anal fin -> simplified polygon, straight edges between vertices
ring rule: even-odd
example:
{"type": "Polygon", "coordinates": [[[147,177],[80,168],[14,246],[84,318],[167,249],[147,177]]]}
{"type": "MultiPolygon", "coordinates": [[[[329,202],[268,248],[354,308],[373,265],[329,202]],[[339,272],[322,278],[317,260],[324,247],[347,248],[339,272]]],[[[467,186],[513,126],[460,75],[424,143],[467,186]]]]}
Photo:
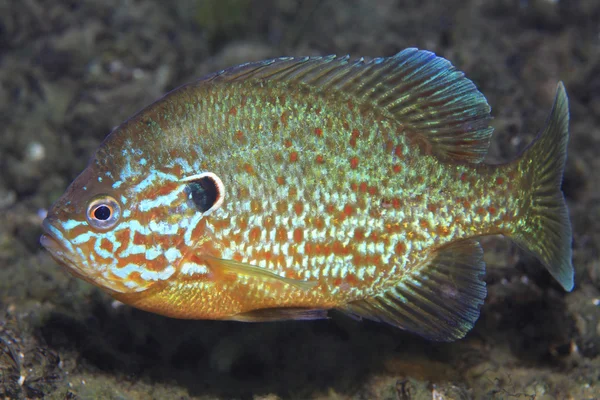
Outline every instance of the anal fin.
{"type": "Polygon", "coordinates": [[[388,323],[420,335],[430,340],[441,341],[452,341],[464,337],[479,317],[479,312],[487,293],[485,283],[482,278],[485,272],[482,249],[477,241],[464,240],[440,249],[432,260],[419,270],[408,275],[394,287],[374,297],[349,303],[338,309],[351,315],[388,323]]]}

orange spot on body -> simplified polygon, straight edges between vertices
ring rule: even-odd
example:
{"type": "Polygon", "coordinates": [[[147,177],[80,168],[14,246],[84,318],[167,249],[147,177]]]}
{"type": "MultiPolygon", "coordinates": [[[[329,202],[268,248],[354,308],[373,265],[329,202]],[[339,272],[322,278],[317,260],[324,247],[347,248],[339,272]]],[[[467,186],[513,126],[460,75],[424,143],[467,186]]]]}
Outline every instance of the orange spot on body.
{"type": "Polygon", "coordinates": [[[347,284],[354,286],[354,285],[358,284],[358,280],[356,276],[353,274],[348,274],[345,279],[347,284]]]}
{"type": "Polygon", "coordinates": [[[262,211],[262,207],[259,201],[255,199],[254,199],[252,200],[251,201],[251,211],[255,213],[258,213],[262,211]]]}
{"type": "Polygon", "coordinates": [[[350,205],[348,204],[344,206],[344,214],[347,216],[351,216],[354,212],[354,208],[350,205]]]}
{"type": "Polygon", "coordinates": [[[238,141],[241,141],[243,139],[244,135],[242,131],[241,130],[237,130],[235,136],[238,141]]]}
{"type": "Polygon", "coordinates": [[[282,200],[280,201],[278,201],[276,207],[278,213],[281,214],[286,213],[288,208],[288,204],[286,201],[282,200]]]}
{"type": "Polygon", "coordinates": [[[334,278],[333,285],[336,286],[340,286],[342,283],[342,279],[340,278],[336,278],[335,280],[334,278]]]}
{"type": "Polygon", "coordinates": [[[270,230],[271,229],[274,227],[274,218],[270,216],[266,216],[268,217],[265,217],[263,225],[265,228],[270,230]]]}
{"type": "Polygon", "coordinates": [[[429,222],[426,220],[422,219],[421,221],[420,219],[419,225],[424,229],[428,229],[429,227],[429,222]]]}
{"type": "Polygon", "coordinates": [[[352,192],[353,190],[354,192],[358,191],[358,184],[356,182],[352,182],[351,185],[352,192]]]}
{"type": "Polygon", "coordinates": [[[402,242],[398,242],[395,247],[395,252],[397,255],[404,254],[406,251],[406,245],[402,242]]]}
{"type": "Polygon", "coordinates": [[[244,166],[244,168],[245,172],[249,174],[253,174],[254,173],[254,169],[253,166],[247,163],[244,166]]]}
{"type": "Polygon", "coordinates": [[[244,216],[240,217],[240,218],[238,223],[241,230],[246,230],[248,226],[248,221],[246,217],[244,216]]]}
{"type": "Polygon", "coordinates": [[[392,200],[392,204],[393,208],[398,209],[399,209],[401,204],[400,199],[396,198],[395,198],[393,199],[392,200]]]}
{"type": "Polygon", "coordinates": [[[352,157],[350,160],[350,165],[352,169],[357,169],[359,161],[357,157],[352,157]]]}
{"type": "Polygon", "coordinates": [[[377,187],[373,186],[372,186],[368,188],[368,191],[370,195],[375,195],[379,192],[378,191],[377,187]]]}
{"type": "Polygon", "coordinates": [[[488,212],[491,214],[495,214],[497,210],[496,209],[494,206],[491,206],[488,208],[488,212]]]}
{"type": "Polygon", "coordinates": [[[346,248],[341,242],[337,241],[336,240],[333,244],[332,249],[333,254],[340,256],[340,255],[344,255],[347,253],[346,248]]]}
{"type": "Polygon", "coordinates": [[[318,164],[322,164],[324,161],[324,159],[322,155],[317,155],[315,160],[318,164]]]}
{"type": "Polygon", "coordinates": [[[497,177],[496,180],[496,184],[501,185],[504,183],[504,179],[501,177],[497,177]]]}
{"type": "Polygon", "coordinates": [[[399,158],[402,158],[403,156],[403,149],[401,145],[397,145],[394,150],[394,154],[399,158]]]}
{"type": "Polygon", "coordinates": [[[290,141],[289,139],[284,141],[284,146],[287,148],[291,147],[292,145],[291,139],[290,141]]]}
{"type": "Polygon", "coordinates": [[[402,171],[402,166],[398,164],[397,164],[393,166],[393,172],[398,173],[402,171]]]}
{"type": "Polygon", "coordinates": [[[276,153],[274,157],[276,162],[281,162],[282,160],[283,159],[281,154],[280,153],[276,153]]]}
{"type": "Polygon", "coordinates": [[[315,128],[315,130],[314,131],[316,136],[321,137],[323,136],[323,130],[320,128],[315,128]]]}
{"type": "Polygon", "coordinates": [[[325,220],[321,217],[316,217],[314,223],[315,227],[320,230],[321,229],[323,229],[325,224],[324,221],[325,220]]]}
{"type": "Polygon", "coordinates": [[[466,182],[468,178],[468,175],[466,173],[462,173],[460,177],[460,179],[462,182],[466,182]]]}
{"type": "Polygon", "coordinates": [[[294,151],[295,152],[290,153],[290,162],[296,162],[298,159],[298,152],[294,151]]]}
{"type": "Polygon", "coordinates": [[[440,236],[444,236],[445,237],[449,235],[450,231],[448,227],[444,226],[438,226],[436,231],[440,236]]]}
{"type": "Polygon", "coordinates": [[[306,242],[304,251],[307,257],[308,256],[313,256],[314,254],[313,255],[314,248],[312,244],[311,243],[307,243],[306,242]]]}
{"type": "Polygon", "coordinates": [[[484,215],[486,212],[486,210],[482,207],[478,207],[477,209],[477,213],[480,215],[484,215]]]}
{"type": "Polygon", "coordinates": [[[368,186],[366,182],[362,182],[359,187],[361,192],[366,193],[368,189],[368,186]]]}
{"type": "Polygon", "coordinates": [[[296,228],[294,231],[293,236],[294,240],[296,243],[300,243],[303,242],[304,238],[304,230],[301,228],[296,228]]]}
{"type": "Polygon", "coordinates": [[[286,181],[284,176],[279,176],[276,178],[276,182],[280,185],[284,185],[286,181]]]}
{"type": "Polygon", "coordinates": [[[249,242],[254,243],[258,242],[260,240],[261,234],[260,228],[256,227],[253,227],[250,231],[248,237],[249,242]]]}
{"type": "Polygon", "coordinates": [[[297,195],[298,189],[295,187],[290,187],[288,191],[288,196],[292,198],[295,198],[297,195]]]}
{"type": "Polygon", "coordinates": [[[428,210],[435,213],[437,209],[436,205],[432,204],[428,204],[428,207],[427,205],[428,210]]]}
{"type": "Polygon", "coordinates": [[[270,261],[272,258],[272,252],[267,250],[266,249],[262,255],[262,258],[267,261],[270,261]]]}
{"type": "Polygon", "coordinates": [[[229,115],[234,116],[236,116],[238,111],[236,107],[234,106],[235,107],[231,107],[229,111],[229,115]]]}
{"type": "Polygon", "coordinates": [[[296,202],[294,205],[294,210],[297,215],[301,215],[303,212],[304,208],[304,204],[301,202],[296,202]]]}
{"type": "Polygon", "coordinates": [[[283,243],[287,242],[288,238],[287,234],[287,230],[283,227],[278,227],[276,233],[276,240],[281,243],[283,243]]]}

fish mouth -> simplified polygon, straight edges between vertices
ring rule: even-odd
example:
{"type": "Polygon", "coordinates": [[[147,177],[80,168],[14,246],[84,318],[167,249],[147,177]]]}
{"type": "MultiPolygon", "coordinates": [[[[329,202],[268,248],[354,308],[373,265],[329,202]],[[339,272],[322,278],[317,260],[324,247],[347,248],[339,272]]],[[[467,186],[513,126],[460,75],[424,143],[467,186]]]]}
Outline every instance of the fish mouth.
{"type": "Polygon", "coordinates": [[[72,255],[72,246],[66,240],[61,232],[52,223],[52,221],[47,218],[43,222],[43,228],[44,232],[40,238],[40,243],[51,255],[55,260],[72,270],[78,271],[77,265],[72,255]]]}

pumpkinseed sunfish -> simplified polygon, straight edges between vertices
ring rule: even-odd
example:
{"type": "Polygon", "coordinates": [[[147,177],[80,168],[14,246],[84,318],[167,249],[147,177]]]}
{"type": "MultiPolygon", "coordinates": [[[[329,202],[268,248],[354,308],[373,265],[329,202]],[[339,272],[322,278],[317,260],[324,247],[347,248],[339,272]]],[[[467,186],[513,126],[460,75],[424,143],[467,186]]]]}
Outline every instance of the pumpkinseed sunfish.
{"type": "Polygon", "coordinates": [[[533,253],[566,290],[573,290],[572,237],[567,208],[560,187],[566,158],[569,112],[565,88],[559,83],[554,105],[544,129],[518,159],[498,166],[483,163],[491,139],[490,106],[474,84],[448,61],[430,52],[409,48],[392,57],[352,60],[347,57],[278,58],[232,67],[172,91],[116,128],[97,149],[89,164],[48,212],[40,243],[73,274],[105,290],[116,299],[135,307],[175,318],[251,321],[325,318],[329,309],[338,309],[355,317],[385,322],[433,340],[448,341],[463,337],[474,325],[486,295],[484,256],[477,237],[501,233],[533,253]]]}

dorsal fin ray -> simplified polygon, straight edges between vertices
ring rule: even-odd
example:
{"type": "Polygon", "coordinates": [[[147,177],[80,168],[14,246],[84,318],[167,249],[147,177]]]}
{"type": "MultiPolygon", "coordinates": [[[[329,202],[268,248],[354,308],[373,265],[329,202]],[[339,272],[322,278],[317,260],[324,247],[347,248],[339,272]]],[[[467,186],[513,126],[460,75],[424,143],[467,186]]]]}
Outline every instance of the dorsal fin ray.
{"type": "Polygon", "coordinates": [[[447,60],[428,51],[409,48],[391,57],[377,58],[366,61],[362,58],[351,61],[348,56],[338,57],[333,55],[324,57],[279,58],[244,64],[221,71],[206,77],[200,82],[237,81],[253,79],[304,84],[324,92],[333,91],[346,94],[359,103],[370,105],[399,123],[407,133],[416,134],[430,142],[432,153],[441,158],[479,163],[486,155],[493,129],[489,126],[490,108],[485,98],[469,80],[447,60]]]}

